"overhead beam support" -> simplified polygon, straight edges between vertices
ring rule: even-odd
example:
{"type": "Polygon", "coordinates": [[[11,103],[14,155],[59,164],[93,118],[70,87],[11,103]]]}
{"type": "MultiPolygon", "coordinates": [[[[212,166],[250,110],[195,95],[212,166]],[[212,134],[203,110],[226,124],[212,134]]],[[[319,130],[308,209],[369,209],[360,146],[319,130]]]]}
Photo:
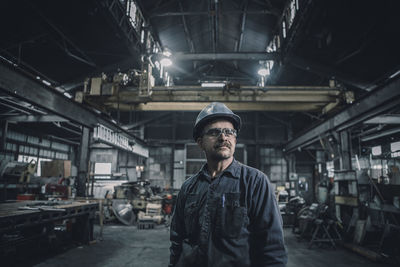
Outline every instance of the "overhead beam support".
{"type": "MultiPolygon", "coordinates": [[[[155,102],[186,102],[209,101],[232,102],[256,102],[258,103],[263,102],[267,103],[276,102],[311,103],[319,103],[324,106],[330,102],[335,102],[339,95],[339,91],[317,92],[304,91],[284,92],[269,91],[267,92],[259,92],[245,91],[237,93],[225,93],[221,91],[199,91],[191,91],[184,92],[162,91],[154,92],[150,97],[145,98],[129,93],[121,93],[119,103],[132,103],[155,102]]],[[[112,102],[117,103],[118,101],[117,97],[110,97],[102,103],[112,102]]]]}
{"type": "Polygon", "coordinates": [[[6,66],[0,64],[0,91],[3,91],[10,95],[14,96],[41,108],[49,112],[60,116],[87,127],[92,128],[99,124],[103,125],[117,132],[123,132],[130,138],[134,139],[136,138],[114,123],[101,117],[93,111],[71,100],[55,90],[49,88],[6,66]]]}
{"type": "Polygon", "coordinates": [[[209,26],[211,34],[211,39],[210,39],[212,46],[212,50],[215,54],[216,50],[215,35],[215,26],[214,28],[215,20],[215,10],[212,9],[212,0],[208,0],[208,14],[209,26]]]}
{"type": "Polygon", "coordinates": [[[287,59],[290,64],[297,68],[316,74],[322,77],[329,78],[333,77],[338,80],[344,83],[354,86],[358,88],[367,90],[371,90],[372,84],[366,82],[359,79],[357,79],[350,75],[343,73],[338,70],[313,61],[296,56],[291,56],[287,58],[287,59]]]}
{"type": "Polygon", "coordinates": [[[214,34],[215,32],[214,38],[215,48],[214,52],[218,52],[219,50],[219,4],[218,0],[210,0],[214,2],[214,17],[213,15],[214,21],[214,25],[215,29],[214,34]]]}
{"type": "MultiPolygon", "coordinates": [[[[172,12],[158,13],[154,13],[150,15],[150,18],[159,17],[180,16],[206,16],[210,15],[211,11],[199,11],[197,12],[172,12]]],[[[245,13],[249,14],[264,14],[276,16],[277,15],[273,12],[272,11],[263,9],[265,10],[250,10],[245,13]]],[[[244,11],[238,10],[225,10],[220,12],[221,15],[239,15],[244,13],[244,11]]]]}
{"type": "Polygon", "coordinates": [[[196,110],[200,103],[206,103],[218,101],[234,105],[236,110],[278,111],[319,111],[325,106],[330,103],[336,103],[342,99],[341,93],[340,89],[327,87],[287,86],[270,86],[266,87],[248,86],[244,86],[239,89],[215,88],[206,88],[198,86],[175,86],[171,87],[154,87],[151,95],[145,96],[139,96],[136,91],[129,90],[120,92],[118,96],[85,96],[85,100],[89,103],[97,103],[112,109],[117,109],[126,111],[135,110],[152,110],[156,111],[163,110],[196,110]]]}
{"type": "Polygon", "coordinates": [[[301,34],[301,32],[307,24],[311,17],[307,15],[311,12],[311,8],[313,0],[307,0],[301,2],[301,6],[296,12],[295,18],[293,23],[291,27],[287,28],[287,24],[285,30],[287,34],[286,38],[283,37],[283,22],[286,18],[290,11],[291,1],[287,1],[282,13],[277,23],[277,28],[275,32],[279,37],[280,35],[281,43],[280,41],[281,47],[280,49],[281,53],[280,64],[274,64],[269,81],[273,83],[279,83],[281,76],[285,71],[285,66],[287,59],[291,56],[293,48],[305,34],[301,34]]]}
{"type": "Polygon", "coordinates": [[[15,101],[6,97],[2,98],[1,96],[0,99],[0,105],[10,108],[10,109],[18,111],[22,113],[29,114],[33,113],[36,114],[45,114],[43,111],[35,109],[34,107],[30,107],[23,104],[15,101]]]}
{"type": "Polygon", "coordinates": [[[400,103],[400,94],[399,90],[400,86],[400,77],[383,86],[371,92],[365,97],[354,103],[348,108],[303,134],[291,140],[286,144],[285,151],[288,153],[293,151],[299,148],[303,148],[317,141],[318,141],[319,136],[331,131],[342,131],[371,118],[391,109],[399,105],[400,103]]]}
{"type": "Polygon", "coordinates": [[[162,114],[153,118],[152,118],[145,120],[141,121],[131,124],[124,125],[123,128],[127,130],[131,130],[138,127],[142,126],[154,121],[159,120],[166,117],[172,115],[169,113],[164,113],[166,114],[162,114]]]}
{"type": "Polygon", "coordinates": [[[34,2],[29,2],[31,7],[36,11],[47,24],[51,29],[53,31],[63,39],[63,43],[56,42],[64,51],[68,56],[86,64],[92,67],[96,67],[96,65],[93,60],[70,39],[57,27],[56,27],[54,23],[43,14],[39,8],[35,6],[34,2]],[[79,52],[80,55],[73,54],[67,47],[67,43],[71,46],[73,50],[79,52]]]}
{"type": "Polygon", "coordinates": [[[363,142],[366,142],[372,140],[386,136],[396,134],[400,132],[400,127],[396,127],[385,131],[377,132],[379,133],[369,135],[361,138],[362,143],[363,142]]]}
{"type": "MultiPolygon", "coordinates": [[[[272,103],[236,102],[230,102],[225,104],[232,110],[237,111],[281,111],[285,112],[292,111],[317,111],[321,109],[323,105],[319,103],[272,103]]],[[[138,111],[198,111],[202,109],[207,104],[216,100],[208,100],[210,101],[194,102],[152,102],[144,104],[119,104],[119,109],[125,111],[133,110],[138,111]]],[[[116,109],[118,105],[115,103],[106,103],[111,108],[116,109]]]]}
{"type": "Polygon", "coordinates": [[[381,116],[377,116],[364,122],[364,124],[400,124],[400,115],[385,115],[381,116]]]}
{"type": "Polygon", "coordinates": [[[11,122],[69,122],[69,120],[56,115],[35,115],[37,116],[31,115],[22,115],[20,116],[15,116],[7,117],[6,119],[11,122]]]}
{"type": "Polygon", "coordinates": [[[173,54],[173,59],[178,61],[189,60],[196,60],[201,61],[208,60],[206,61],[215,60],[275,60],[278,58],[279,54],[275,52],[249,52],[227,53],[182,53],[178,52],[173,54]]]}
{"type": "MultiPolygon", "coordinates": [[[[193,42],[190,36],[190,33],[187,24],[186,19],[184,15],[182,15],[182,22],[184,29],[186,39],[191,53],[194,53],[195,51],[193,42]]],[[[179,7],[181,11],[183,11],[183,7],[181,1],[179,1],[179,7]]]]}
{"type": "Polygon", "coordinates": [[[248,2],[248,0],[246,0],[244,4],[243,13],[241,19],[240,35],[239,38],[237,46],[235,50],[238,52],[241,50],[243,39],[245,27],[247,14],[248,2]]]}

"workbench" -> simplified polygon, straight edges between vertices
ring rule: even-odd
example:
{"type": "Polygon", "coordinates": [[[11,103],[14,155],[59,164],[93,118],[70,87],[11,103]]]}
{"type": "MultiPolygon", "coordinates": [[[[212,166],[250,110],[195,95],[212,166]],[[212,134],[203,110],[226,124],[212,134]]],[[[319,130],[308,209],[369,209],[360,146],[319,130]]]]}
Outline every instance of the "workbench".
{"type": "Polygon", "coordinates": [[[93,239],[93,224],[96,211],[98,207],[98,202],[86,200],[64,200],[62,201],[25,201],[0,204],[0,255],[7,253],[6,250],[19,245],[26,241],[31,241],[37,238],[46,238],[54,236],[54,229],[56,225],[64,225],[70,234],[72,239],[81,243],[87,243],[93,239]]]}

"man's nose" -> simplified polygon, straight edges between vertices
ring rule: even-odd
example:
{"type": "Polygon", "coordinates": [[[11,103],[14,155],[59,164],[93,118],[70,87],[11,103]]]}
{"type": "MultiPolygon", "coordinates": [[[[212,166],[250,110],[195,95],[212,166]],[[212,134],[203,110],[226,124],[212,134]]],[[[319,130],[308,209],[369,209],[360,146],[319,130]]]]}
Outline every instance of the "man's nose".
{"type": "Polygon", "coordinates": [[[226,140],[227,139],[227,135],[222,131],[218,137],[219,139],[226,140]]]}

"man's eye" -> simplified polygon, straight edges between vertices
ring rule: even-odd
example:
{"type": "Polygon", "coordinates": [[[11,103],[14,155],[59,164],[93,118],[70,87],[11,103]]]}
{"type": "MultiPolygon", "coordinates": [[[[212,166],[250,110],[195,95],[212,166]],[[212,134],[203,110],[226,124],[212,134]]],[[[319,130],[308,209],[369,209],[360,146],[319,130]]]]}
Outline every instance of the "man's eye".
{"type": "Polygon", "coordinates": [[[208,133],[210,134],[208,135],[212,135],[215,136],[219,135],[221,131],[218,129],[210,129],[208,133]]]}

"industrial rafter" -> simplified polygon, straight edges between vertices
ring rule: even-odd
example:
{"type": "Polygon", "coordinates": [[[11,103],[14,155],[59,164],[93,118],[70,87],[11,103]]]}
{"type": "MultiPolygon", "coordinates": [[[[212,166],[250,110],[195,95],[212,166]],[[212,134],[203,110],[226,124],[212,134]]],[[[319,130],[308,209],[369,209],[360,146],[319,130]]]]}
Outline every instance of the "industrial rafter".
{"type": "Polygon", "coordinates": [[[173,58],[177,61],[184,60],[196,60],[201,61],[208,60],[206,61],[213,60],[273,60],[278,58],[278,53],[274,52],[247,52],[225,53],[184,53],[178,52],[173,54],[173,58]]]}
{"type": "MultiPolygon", "coordinates": [[[[185,34],[185,37],[191,53],[195,53],[195,50],[193,41],[192,41],[190,33],[188,28],[187,23],[185,16],[186,15],[182,15],[182,22],[185,34]]],[[[183,13],[183,8],[182,3],[183,2],[179,1],[179,8],[183,13]]],[[[196,69],[196,62],[193,62],[193,69],[196,69]]]]}
{"type": "Polygon", "coordinates": [[[291,140],[287,143],[285,148],[286,152],[291,152],[299,148],[307,147],[308,146],[319,140],[319,136],[331,131],[335,131],[339,132],[348,129],[353,126],[385,112],[386,111],[399,105],[400,103],[400,94],[398,90],[400,86],[400,78],[397,78],[384,86],[373,91],[365,97],[354,103],[348,108],[339,113],[333,117],[325,121],[311,129],[307,132],[291,140]]]}
{"type": "MultiPolygon", "coordinates": [[[[170,12],[158,13],[154,13],[150,15],[151,18],[158,17],[179,16],[199,16],[203,15],[205,16],[210,15],[210,11],[202,11],[188,12],[184,12],[180,11],[182,12],[170,12]]],[[[245,12],[248,14],[264,14],[276,16],[276,14],[268,10],[250,10],[245,12]]],[[[221,15],[238,15],[243,14],[243,11],[237,10],[225,10],[220,12],[221,15]]]]}
{"type": "MultiPolygon", "coordinates": [[[[245,27],[246,21],[248,4],[248,0],[246,0],[244,4],[242,18],[241,16],[240,31],[239,38],[236,44],[235,51],[236,52],[240,52],[242,46],[244,34],[245,27]]],[[[234,61],[234,65],[237,70],[238,68],[238,66],[237,61],[234,61]]]]}
{"type": "Polygon", "coordinates": [[[131,138],[136,140],[137,138],[126,131],[114,123],[102,117],[94,111],[75,102],[55,90],[45,86],[44,85],[21,74],[14,69],[0,64],[0,91],[4,91],[8,94],[30,103],[42,109],[70,120],[88,128],[93,128],[100,124],[112,129],[117,132],[120,132],[131,138]]]}

